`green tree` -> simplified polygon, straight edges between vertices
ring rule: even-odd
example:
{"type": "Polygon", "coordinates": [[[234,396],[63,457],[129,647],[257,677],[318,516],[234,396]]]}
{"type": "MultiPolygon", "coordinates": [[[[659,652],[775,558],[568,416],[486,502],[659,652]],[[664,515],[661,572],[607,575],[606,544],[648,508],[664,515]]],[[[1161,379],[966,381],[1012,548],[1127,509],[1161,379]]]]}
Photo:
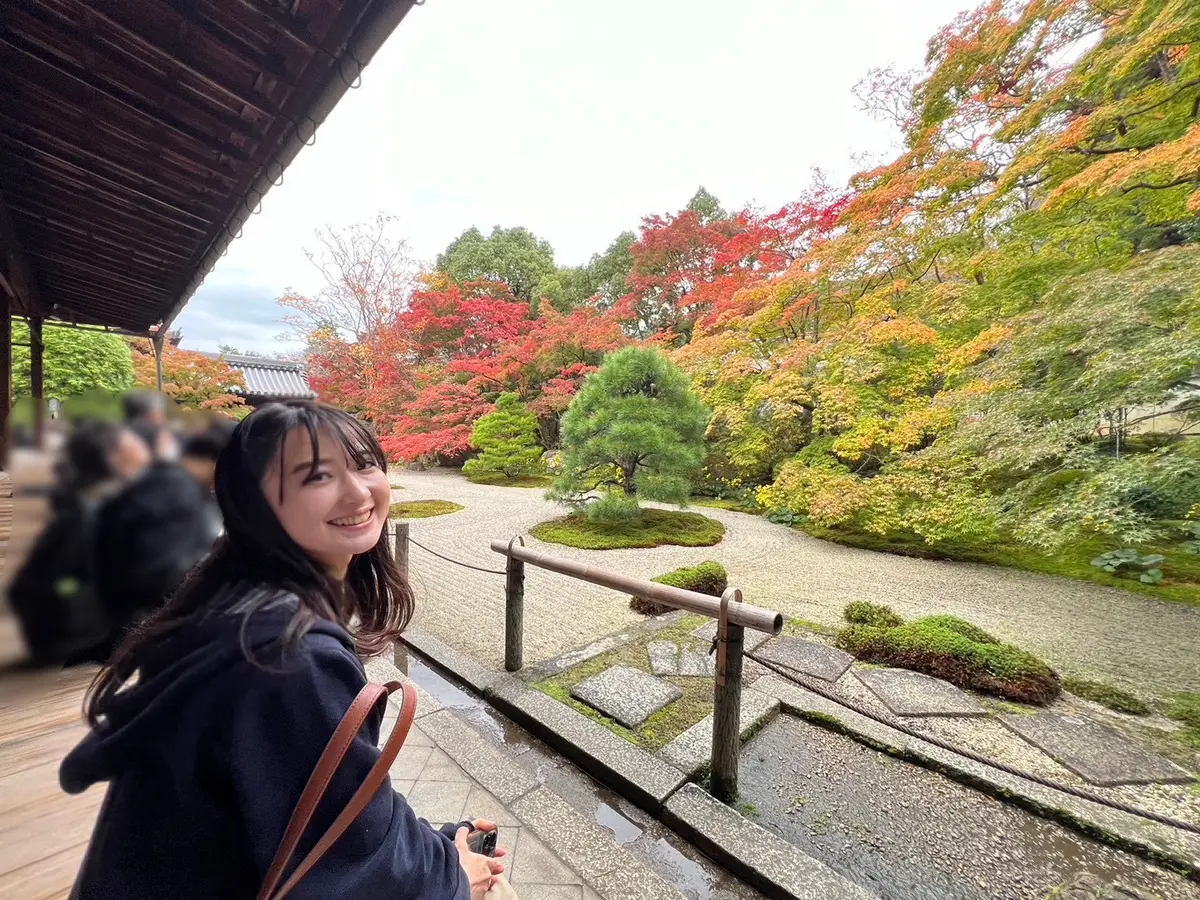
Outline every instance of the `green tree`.
{"type": "Polygon", "coordinates": [[[531,303],[535,296],[535,290],[542,280],[556,271],[552,246],[523,227],[503,228],[496,226],[488,237],[484,237],[478,228],[472,227],[457,238],[436,259],[435,267],[460,284],[480,280],[501,282],[507,285],[515,297],[531,303]]]}
{"type": "Polygon", "coordinates": [[[590,283],[590,295],[598,295],[602,305],[607,308],[615,304],[617,300],[628,292],[627,279],[634,267],[634,258],[631,249],[638,239],[633,231],[624,231],[616,238],[603,254],[593,255],[586,267],[590,283]]]}
{"type": "Polygon", "coordinates": [[[695,213],[699,218],[702,225],[711,225],[712,223],[728,219],[730,215],[721,205],[718,199],[701,185],[688,203],[686,209],[695,213]]]}
{"type": "MultiPolygon", "coordinates": [[[[120,336],[95,330],[52,326],[43,327],[44,356],[44,398],[63,401],[97,389],[112,392],[124,392],[133,386],[133,368],[130,349],[120,336]]],[[[29,347],[14,344],[29,344],[29,328],[23,321],[13,320],[13,395],[18,396],[31,395],[29,347]]]]}
{"type": "Polygon", "coordinates": [[[500,474],[509,479],[539,473],[542,450],[537,443],[537,419],[520,402],[516,393],[505,393],[497,399],[494,411],[480,418],[473,427],[470,439],[471,447],[481,451],[480,455],[467,461],[463,468],[463,473],[469,477],[487,476],[500,474]]]}
{"type": "Polygon", "coordinates": [[[635,513],[638,499],[684,504],[689,494],[691,479],[704,461],[708,411],[690,389],[687,377],[656,349],[629,347],[610,354],[598,371],[589,376],[566,412],[562,422],[563,470],[549,496],[575,506],[615,491],[625,498],[623,509],[635,513]]]}

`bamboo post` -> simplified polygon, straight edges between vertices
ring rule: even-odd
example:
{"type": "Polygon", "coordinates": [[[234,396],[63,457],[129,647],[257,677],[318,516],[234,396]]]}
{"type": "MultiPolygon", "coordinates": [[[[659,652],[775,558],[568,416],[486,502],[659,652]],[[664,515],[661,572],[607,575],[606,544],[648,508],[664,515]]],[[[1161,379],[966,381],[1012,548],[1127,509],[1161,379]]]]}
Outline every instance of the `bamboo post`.
{"type": "Polygon", "coordinates": [[[512,543],[520,539],[523,546],[523,539],[516,537],[509,542],[509,552],[506,563],[506,582],[505,587],[506,603],[505,626],[505,669],[509,672],[519,671],[523,664],[523,618],[525,563],[511,554],[512,543]]]}
{"type": "Polygon", "coordinates": [[[740,747],[740,716],[744,639],[744,626],[728,623],[728,605],[738,592],[728,588],[722,596],[717,632],[717,671],[714,680],[714,704],[711,761],[711,784],[713,796],[724,802],[732,802],[738,794],[738,759],[740,747]]]}
{"type": "Polygon", "coordinates": [[[394,526],[394,545],[393,556],[403,578],[407,583],[409,576],[409,530],[410,526],[408,522],[396,522],[394,526]]]}

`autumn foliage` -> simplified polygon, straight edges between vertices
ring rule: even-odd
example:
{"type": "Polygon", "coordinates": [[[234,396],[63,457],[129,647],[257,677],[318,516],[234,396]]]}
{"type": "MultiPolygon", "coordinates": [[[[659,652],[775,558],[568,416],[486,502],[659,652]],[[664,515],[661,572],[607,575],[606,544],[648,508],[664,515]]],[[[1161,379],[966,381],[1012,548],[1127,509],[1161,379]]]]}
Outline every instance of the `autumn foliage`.
{"type": "Polygon", "coordinates": [[[989,0],[933,36],[922,72],[872,71],[858,92],[865,109],[895,125],[904,140],[900,153],[835,187],[819,176],[781,209],[726,211],[703,189],[679,212],[652,215],[584,266],[543,272],[549,244],[474,237],[444,254],[451,271],[429,274],[400,305],[392,298],[377,328],[353,339],[332,329],[314,331],[309,371],[322,394],[375,420],[395,459],[463,460],[473,424],[509,392],[536,417],[543,447],[557,446],[559,417],[607,353],[633,343],[666,350],[709,410],[705,470],[693,489],[753,499],[782,520],[938,543],[1016,539],[1048,550],[1088,534],[1123,544],[1168,538],[1172,524],[1200,510],[1200,442],[1180,437],[1200,427],[1200,49],[1200,4],[1165,0],[1132,0],[1102,7],[1086,0],[989,0]],[[1144,433],[1163,414],[1170,428],[1144,433]]]}
{"type": "MultiPolygon", "coordinates": [[[[243,398],[233,391],[245,391],[245,381],[242,375],[229,367],[222,359],[211,357],[199,352],[182,350],[168,342],[163,346],[163,391],[184,410],[209,410],[239,418],[250,410],[243,398]]],[[[129,344],[133,362],[134,384],[141,387],[156,388],[157,382],[156,363],[152,346],[148,340],[131,340],[129,344]]]]}

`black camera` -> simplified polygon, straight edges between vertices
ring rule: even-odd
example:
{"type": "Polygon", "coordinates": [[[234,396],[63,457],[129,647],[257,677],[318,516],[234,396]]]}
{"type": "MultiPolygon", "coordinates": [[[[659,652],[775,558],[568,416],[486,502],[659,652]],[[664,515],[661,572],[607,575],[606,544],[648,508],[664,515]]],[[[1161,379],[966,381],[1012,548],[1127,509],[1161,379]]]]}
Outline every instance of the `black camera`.
{"type": "Polygon", "coordinates": [[[468,846],[472,852],[490,857],[494,856],[497,848],[498,834],[498,828],[488,831],[478,831],[468,836],[468,846]]]}

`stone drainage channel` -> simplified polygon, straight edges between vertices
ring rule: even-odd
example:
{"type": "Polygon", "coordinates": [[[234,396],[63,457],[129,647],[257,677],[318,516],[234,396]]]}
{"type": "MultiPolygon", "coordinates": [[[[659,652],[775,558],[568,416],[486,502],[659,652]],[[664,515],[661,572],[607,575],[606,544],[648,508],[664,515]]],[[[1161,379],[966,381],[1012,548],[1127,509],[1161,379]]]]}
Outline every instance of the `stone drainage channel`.
{"type": "MultiPolygon", "coordinates": [[[[1143,858],[1084,837],[1070,829],[1021,810],[915,764],[891,756],[791,715],[780,715],[746,743],[741,755],[739,811],[799,849],[886,900],[941,900],[945,898],[1044,898],[1069,885],[1079,886],[1079,897],[1148,898],[1200,900],[1200,886],[1143,858]],[[1089,885],[1103,885],[1108,894],[1090,890],[1089,885]]],[[[409,653],[408,674],[417,684],[472,722],[485,736],[535,768],[539,779],[605,827],[647,865],[690,898],[746,898],[759,896],[636,806],[593,781],[476,697],[409,653]]]]}
{"type": "Polygon", "coordinates": [[[467,719],[484,737],[534,771],[539,781],[565,799],[577,810],[611,832],[615,839],[667,882],[693,900],[761,900],[762,895],[739,881],[645,812],[607,788],[601,786],[541,742],[494,710],[480,697],[463,689],[410,651],[406,666],[396,662],[410,679],[450,709],[467,719]]]}

